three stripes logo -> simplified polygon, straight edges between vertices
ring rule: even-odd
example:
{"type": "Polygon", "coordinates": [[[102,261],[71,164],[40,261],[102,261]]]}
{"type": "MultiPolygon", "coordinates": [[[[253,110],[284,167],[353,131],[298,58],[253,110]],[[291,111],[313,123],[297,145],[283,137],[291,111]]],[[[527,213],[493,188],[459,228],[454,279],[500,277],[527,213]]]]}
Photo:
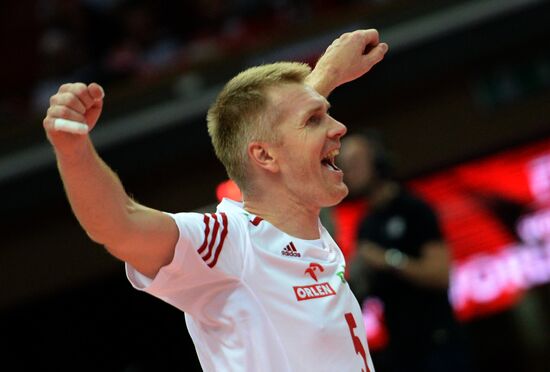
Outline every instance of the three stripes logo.
{"type": "Polygon", "coordinates": [[[281,252],[281,253],[284,256],[295,257],[301,257],[301,255],[297,250],[295,247],[293,242],[291,242],[285,246],[281,252]]]}
{"type": "Polygon", "coordinates": [[[213,268],[216,264],[223,247],[228,231],[228,223],[226,214],[224,213],[214,214],[208,213],[203,215],[203,221],[205,225],[204,236],[204,241],[197,251],[201,257],[210,268],[213,268]]]}

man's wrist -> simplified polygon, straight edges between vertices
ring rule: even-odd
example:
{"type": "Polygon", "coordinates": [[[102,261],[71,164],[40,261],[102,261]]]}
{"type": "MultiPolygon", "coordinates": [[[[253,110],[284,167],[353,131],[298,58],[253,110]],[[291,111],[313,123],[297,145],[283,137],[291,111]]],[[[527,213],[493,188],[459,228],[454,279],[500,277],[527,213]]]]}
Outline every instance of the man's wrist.
{"type": "Polygon", "coordinates": [[[330,81],[328,73],[323,71],[319,71],[320,69],[314,70],[307,76],[306,80],[306,84],[311,86],[320,94],[326,98],[329,96],[334,88],[333,83],[330,81]]]}
{"type": "Polygon", "coordinates": [[[387,265],[392,268],[397,270],[401,270],[407,265],[408,261],[408,256],[404,253],[399,250],[394,248],[389,248],[391,249],[386,250],[384,258],[387,265]]]}

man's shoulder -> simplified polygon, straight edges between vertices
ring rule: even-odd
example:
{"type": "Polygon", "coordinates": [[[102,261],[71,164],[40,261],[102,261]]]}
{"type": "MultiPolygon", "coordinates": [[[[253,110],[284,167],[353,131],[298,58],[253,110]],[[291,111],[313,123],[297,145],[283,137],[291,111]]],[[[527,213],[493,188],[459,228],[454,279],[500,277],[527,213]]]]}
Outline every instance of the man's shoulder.
{"type": "Polygon", "coordinates": [[[215,208],[213,206],[190,212],[178,212],[174,213],[168,212],[163,212],[173,218],[181,230],[185,230],[194,227],[200,230],[205,230],[204,233],[223,231],[224,230],[233,235],[240,232],[241,233],[246,231],[246,225],[250,218],[248,214],[242,207],[242,203],[235,202],[231,200],[223,199],[215,208]]]}
{"type": "Polygon", "coordinates": [[[216,209],[216,214],[223,214],[227,216],[235,223],[239,223],[245,225],[252,222],[256,224],[255,220],[260,219],[245,210],[242,203],[230,199],[224,198],[218,205],[216,209]]]}

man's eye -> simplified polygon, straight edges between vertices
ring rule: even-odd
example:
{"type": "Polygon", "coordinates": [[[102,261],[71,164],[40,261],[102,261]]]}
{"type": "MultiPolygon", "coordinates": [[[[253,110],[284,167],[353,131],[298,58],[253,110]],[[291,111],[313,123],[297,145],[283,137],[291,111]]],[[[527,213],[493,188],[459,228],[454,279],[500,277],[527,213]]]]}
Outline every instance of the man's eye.
{"type": "Polygon", "coordinates": [[[308,119],[308,124],[317,124],[321,122],[322,118],[320,115],[314,115],[308,119]]]}

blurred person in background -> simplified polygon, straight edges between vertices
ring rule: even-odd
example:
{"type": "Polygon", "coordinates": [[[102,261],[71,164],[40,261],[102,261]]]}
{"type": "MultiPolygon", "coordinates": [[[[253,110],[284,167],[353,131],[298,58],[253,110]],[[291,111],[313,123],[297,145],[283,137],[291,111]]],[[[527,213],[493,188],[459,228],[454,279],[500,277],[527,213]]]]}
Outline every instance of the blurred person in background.
{"type": "Polygon", "coordinates": [[[450,251],[444,240],[436,213],[427,203],[394,179],[392,173],[393,163],[379,133],[373,130],[360,130],[343,138],[338,165],[343,170],[345,182],[350,190],[346,200],[367,200],[367,213],[359,223],[356,250],[349,268],[349,278],[350,286],[360,302],[371,296],[381,299],[384,305],[384,316],[389,338],[389,344],[384,352],[373,355],[378,371],[405,372],[470,372],[463,336],[448,299],[448,290],[450,271],[450,251]]]}

